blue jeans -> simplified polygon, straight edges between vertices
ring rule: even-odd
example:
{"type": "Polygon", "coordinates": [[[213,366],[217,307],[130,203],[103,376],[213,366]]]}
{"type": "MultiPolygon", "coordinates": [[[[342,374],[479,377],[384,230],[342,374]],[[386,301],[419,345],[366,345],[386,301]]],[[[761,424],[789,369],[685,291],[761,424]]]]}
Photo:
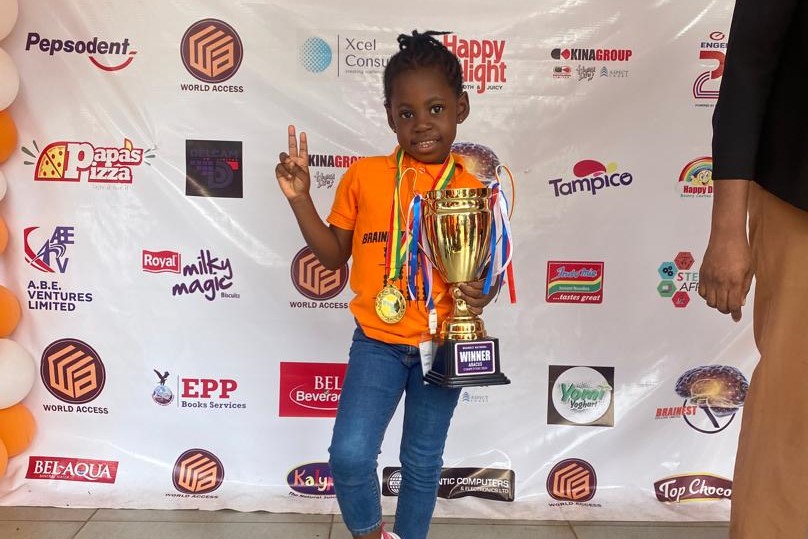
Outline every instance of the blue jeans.
{"type": "Polygon", "coordinates": [[[362,535],[378,529],[382,520],[377,461],[385,431],[402,396],[406,391],[403,431],[400,450],[401,480],[394,531],[404,539],[425,539],[435,505],[442,464],[442,456],[449,426],[460,393],[460,389],[446,389],[424,383],[418,347],[406,345],[392,345],[369,338],[357,327],[350,351],[349,362],[341,394],[330,449],[330,464],[337,498],[344,521],[352,535],[362,535]]]}

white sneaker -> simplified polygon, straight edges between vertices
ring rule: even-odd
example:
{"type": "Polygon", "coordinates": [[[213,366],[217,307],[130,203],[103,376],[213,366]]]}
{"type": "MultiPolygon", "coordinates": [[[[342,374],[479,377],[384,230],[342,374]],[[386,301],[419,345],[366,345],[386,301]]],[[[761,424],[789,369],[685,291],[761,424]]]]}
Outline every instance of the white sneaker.
{"type": "Polygon", "coordinates": [[[392,532],[386,532],[384,528],[384,524],[382,524],[381,533],[381,539],[400,539],[402,538],[398,535],[392,532]]]}

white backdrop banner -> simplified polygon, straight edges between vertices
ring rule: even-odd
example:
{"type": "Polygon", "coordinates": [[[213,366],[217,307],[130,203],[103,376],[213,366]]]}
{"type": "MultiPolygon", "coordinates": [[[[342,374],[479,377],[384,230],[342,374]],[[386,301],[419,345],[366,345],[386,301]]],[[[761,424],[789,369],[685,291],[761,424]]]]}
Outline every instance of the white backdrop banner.
{"type": "MultiPolygon", "coordinates": [[[[720,83],[733,4],[628,0],[517,0],[495,4],[475,0],[407,3],[242,0],[20,1],[20,19],[3,46],[19,68],[22,90],[12,106],[21,148],[2,168],[10,187],[2,210],[11,234],[0,278],[23,302],[23,321],[13,337],[36,357],[42,376],[26,401],[40,427],[32,447],[12,459],[0,487],[0,504],[87,507],[238,509],[322,513],[337,512],[327,450],[353,328],[347,267],[327,272],[308,251],[273,175],[278,153],[286,149],[288,123],[308,132],[314,201],[325,216],[342,173],[359,157],[389,153],[395,145],[382,105],[381,73],[400,33],[430,29],[451,31],[440,39],[462,60],[472,113],[459,131],[456,149],[487,179],[497,163],[508,164],[516,177],[514,228],[517,304],[504,295],[485,310],[486,327],[500,342],[503,369],[511,385],[464,389],[450,433],[436,515],[511,519],[726,520],[740,417],[756,357],[748,316],[739,325],[707,308],[696,293],[711,204],[710,122],[720,83]]],[[[385,510],[392,511],[398,490],[401,409],[388,431],[378,463],[385,510]]]]}

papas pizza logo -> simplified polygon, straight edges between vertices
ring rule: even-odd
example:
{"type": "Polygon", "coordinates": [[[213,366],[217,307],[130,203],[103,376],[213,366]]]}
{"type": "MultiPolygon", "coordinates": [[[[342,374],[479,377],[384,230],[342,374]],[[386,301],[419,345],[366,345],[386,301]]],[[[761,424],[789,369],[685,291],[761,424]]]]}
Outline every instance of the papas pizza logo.
{"type": "Polygon", "coordinates": [[[52,57],[56,55],[68,54],[87,55],[91,63],[98,69],[109,72],[119,71],[129,66],[134,60],[137,51],[130,49],[130,43],[128,38],[118,41],[112,41],[102,40],[97,37],[90,39],[65,39],[61,37],[44,37],[36,32],[29,32],[27,36],[25,51],[37,50],[52,57]]]}
{"type": "Polygon", "coordinates": [[[75,481],[84,482],[113,484],[116,480],[119,461],[100,460],[66,457],[44,456],[30,456],[28,468],[26,474],[26,479],[43,480],[75,481]]]}
{"type": "Polygon", "coordinates": [[[464,88],[481,94],[491,90],[496,91],[502,90],[507,82],[507,64],[504,60],[506,41],[498,39],[464,39],[455,34],[444,34],[442,38],[444,46],[456,56],[461,63],[463,74],[464,88]]]}
{"type": "Polygon", "coordinates": [[[280,362],[279,417],[335,417],[343,383],[347,364],[341,363],[308,363],[280,362]]]}
{"type": "Polygon", "coordinates": [[[83,404],[91,401],[98,397],[104,388],[106,377],[105,369],[98,353],[88,344],[77,339],[67,338],[58,340],[50,344],[44,351],[41,359],[40,372],[42,380],[46,388],[53,396],[62,401],[71,404],[83,404]]]}
{"type": "Polygon", "coordinates": [[[591,464],[583,460],[574,458],[561,461],[552,468],[547,479],[547,490],[551,497],[558,501],[580,503],[590,501],[595,495],[597,488],[597,479],[595,471],[591,464]]]}
{"type": "Polygon", "coordinates": [[[602,189],[613,188],[619,188],[630,186],[634,179],[630,172],[620,171],[617,163],[611,162],[607,164],[594,160],[587,159],[580,161],[573,166],[572,172],[576,178],[565,182],[563,178],[552,179],[548,182],[553,188],[555,197],[565,196],[588,193],[594,196],[600,193],[602,189]]]}
{"type": "Polygon", "coordinates": [[[678,180],[678,190],[682,198],[700,198],[712,196],[713,190],[713,181],[712,177],[713,165],[713,161],[711,157],[705,156],[693,160],[686,164],[680,173],[678,180]]]}
{"type": "Polygon", "coordinates": [[[32,144],[35,152],[25,147],[21,147],[24,153],[37,161],[25,161],[25,165],[35,165],[34,178],[37,181],[70,182],[86,181],[91,183],[108,184],[131,184],[133,180],[133,169],[144,163],[149,164],[146,160],[154,157],[153,151],[135,147],[131,140],[125,139],[122,147],[107,146],[95,146],[88,142],[59,141],[50,143],[40,151],[35,140],[32,144]]]}
{"type": "Polygon", "coordinates": [[[578,262],[548,261],[547,269],[546,298],[547,303],[602,303],[603,295],[604,262],[578,262]]]}
{"type": "Polygon", "coordinates": [[[335,297],[340,294],[347,284],[349,271],[347,263],[337,270],[329,270],[322,265],[309,247],[304,247],[295,256],[291,265],[291,281],[299,293],[316,302],[290,302],[291,307],[314,308],[347,308],[347,303],[330,303],[325,301],[335,297]]]}
{"type": "Polygon", "coordinates": [[[208,494],[218,489],[223,482],[225,473],[223,465],[219,458],[210,451],[196,448],[187,450],[181,454],[175,463],[172,478],[175,489],[183,494],[194,495],[208,494]]]}
{"type": "Polygon", "coordinates": [[[187,29],[181,40],[180,49],[182,62],[187,72],[197,79],[208,84],[198,85],[181,84],[182,90],[236,92],[243,92],[243,86],[216,86],[236,75],[243,58],[243,45],[239,35],[233,27],[227,23],[218,19],[208,18],[196,22],[187,29]]]}

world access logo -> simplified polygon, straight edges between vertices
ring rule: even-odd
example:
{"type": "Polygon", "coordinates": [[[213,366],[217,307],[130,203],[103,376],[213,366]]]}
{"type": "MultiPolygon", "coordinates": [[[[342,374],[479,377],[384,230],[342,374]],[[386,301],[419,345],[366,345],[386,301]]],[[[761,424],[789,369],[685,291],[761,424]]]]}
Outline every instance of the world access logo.
{"type": "Polygon", "coordinates": [[[619,172],[617,163],[611,162],[605,165],[599,161],[591,160],[581,160],[573,166],[573,173],[576,179],[566,182],[561,178],[553,179],[548,182],[553,188],[555,197],[586,193],[597,195],[603,189],[612,187],[619,188],[631,185],[634,179],[630,172],[619,172]]]}

